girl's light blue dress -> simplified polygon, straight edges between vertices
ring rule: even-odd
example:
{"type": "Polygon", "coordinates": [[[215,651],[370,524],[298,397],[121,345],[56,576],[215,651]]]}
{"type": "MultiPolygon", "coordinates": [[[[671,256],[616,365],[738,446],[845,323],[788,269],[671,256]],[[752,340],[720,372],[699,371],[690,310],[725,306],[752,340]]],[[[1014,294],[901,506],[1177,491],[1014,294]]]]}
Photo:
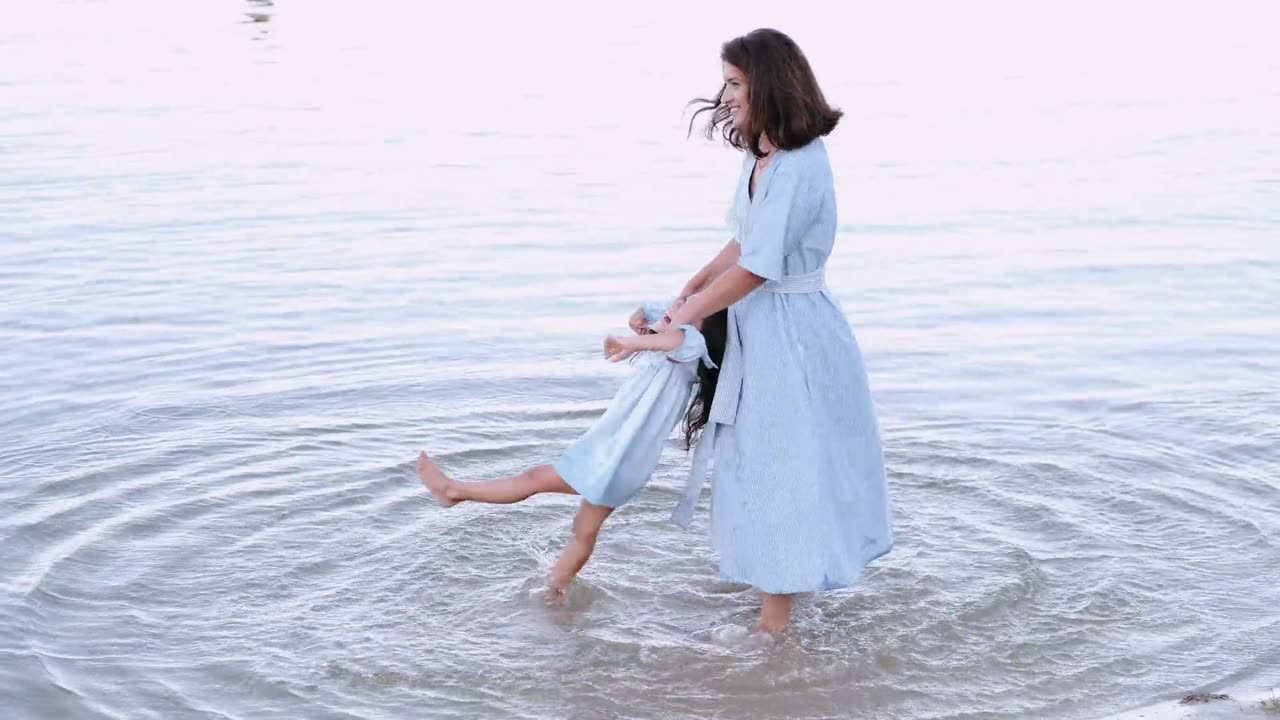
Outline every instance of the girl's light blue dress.
{"type": "MultiPolygon", "coordinates": [[[[681,325],[685,335],[682,345],[670,352],[644,351],[634,355],[633,370],[602,415],[587,432],[566,450],[554,465],[555,470],[577,493],[590,503],[615,508],[624,504],[646,484],[659,463],[663,447],[675,427],[686,413],[697,378],[698,362],[714,367],[708,355],[704,336],[692,325],[681,325]]],[[[645,309],[651,323],[664,309],[647,303],[645,309]]]]}
{"type": "Polygon", "coordinates": [[[890,551],[894,542],[880,432],[862,356],[847,318],[825,283],[824,269],[835,240],[837,221],[832,171],[822,140],[793,151],[779,151],[758,180],[753,200],[747,192],[755,157],[746,153],[730,219],[741,248],[740,265],[767,282],[730,308],[727,343],[709,423],[694,455],[694,470],[674,520],[687,526],[707,465],[714,460],[711,500],[711,533],[723,577],[775,595],[846,587],[859,580],[866,564],[890,551]]]}

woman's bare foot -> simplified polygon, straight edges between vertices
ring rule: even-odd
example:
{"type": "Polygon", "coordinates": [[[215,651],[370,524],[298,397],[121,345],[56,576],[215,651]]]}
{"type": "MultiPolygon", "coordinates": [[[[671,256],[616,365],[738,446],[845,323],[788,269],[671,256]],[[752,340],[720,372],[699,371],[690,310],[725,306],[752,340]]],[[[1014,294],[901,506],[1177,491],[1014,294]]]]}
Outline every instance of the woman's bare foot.
{"type": "Polygon", "coordinates": [[[445,475],[424,451],[421,451],[417,461],[417,470],[422,483],[442,506],[449,507],[455,505],[458,501],[454,491],[454,481],[445,475]]]}
{"type": "Polygon", "coordinates": [[[761,614],[755,629],[755,634],[764,634],[776,637],[782,635],[788,629],[794,596],[792,595],[780,595],[765,593],[761,593],[761,614]]]}
{"type": "Polygon", "coordinates": [[[753,635],[776,639],[785,634],[788,628],[788,624],[777,624],[767,623],[761,620],[755,626],[752,632],[753,635]]]}

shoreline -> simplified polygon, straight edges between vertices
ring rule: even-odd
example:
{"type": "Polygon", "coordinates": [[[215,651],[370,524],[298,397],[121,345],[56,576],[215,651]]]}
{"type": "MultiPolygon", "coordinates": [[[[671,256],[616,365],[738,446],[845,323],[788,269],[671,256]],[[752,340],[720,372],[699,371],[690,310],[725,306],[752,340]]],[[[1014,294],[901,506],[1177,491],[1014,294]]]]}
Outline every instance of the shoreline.
{"type": "Polygon", "coordinates": [[[1244,682],[1227,688],[1185,693],[1177,698],[1154,703],[1102,717],[1096,720],[1207,720],[1251,718],[1280,720],[1280,677],[1270,682],[1244,682]],[[1193,697],[1197,700],[1184,703],[1184,699],[1193,697]],[[1227,696],[1220,700],[1212,696],[1227,696]]]}

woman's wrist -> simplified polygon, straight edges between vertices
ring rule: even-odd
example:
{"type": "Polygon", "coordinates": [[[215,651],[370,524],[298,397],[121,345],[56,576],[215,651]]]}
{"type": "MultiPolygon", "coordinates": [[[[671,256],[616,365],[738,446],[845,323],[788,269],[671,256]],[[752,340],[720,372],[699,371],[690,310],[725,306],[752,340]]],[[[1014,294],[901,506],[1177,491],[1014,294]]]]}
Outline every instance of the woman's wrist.
{"type": "Polygon", "coordinates": [[[689,281],[681,290],[677,299],[681,300],[685,300],[690,296],[697,293],[701,288],[705,284],[700,273],[689,281]]]}
{"type": "Polygon", "coordinates": [[[686,305],[682,307],[674,313],[670,314],[666,319],[666,328],[677,327],[682,324],[688,324],[689,320],[685,319],[685,309],[687,306],[687,302],[686,305]]]}
{"type": "Polygon", "coordinates": [[[694,319],[691,312],[696,304],[695,301],[699,296],[699,292],[695,292],[687,296],[676,310],[667,314],[666,320],[669,326],[677,326],[681,324],[688,324],[694,319]]]}

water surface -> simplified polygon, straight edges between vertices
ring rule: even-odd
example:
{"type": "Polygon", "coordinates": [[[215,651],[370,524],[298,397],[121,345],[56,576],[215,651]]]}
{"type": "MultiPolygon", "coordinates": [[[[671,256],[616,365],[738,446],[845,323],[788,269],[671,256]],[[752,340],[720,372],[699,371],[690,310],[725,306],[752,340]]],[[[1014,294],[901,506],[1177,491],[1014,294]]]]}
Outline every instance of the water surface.
{"type": "Polygon", "coordinates": [[[463,5],[444,12],[413,3],[171,3],[119,0],[10,5],[0,12],[0,589],[0,693],[10,717],[605,718],[1083,718],[1245,678],[1280,678],[1280,495],[1280,131],[1280,14],[1264,2],[1219,9],[1160,4],[989,4],[917,15],[905,9],[723,8],[463,5]],[[706,505],[687,534],[665,523],[688,461],[673,442],[651,487],[612,519],[567,608],[548,608],[533,595],[568,534],[574,500],[548,496],[517,507],[439,509],[424,496],[411,468],[420,447],[461,478],[483,479],[551,460],[601,412],[626,370],[599,360],[599,344],[640,300],[669,295],[726,239],[722,224],[739,159],[713,143],[684,139],[683,103],[718,86],[717,42],[764,23],[800,39],[844,120],[831,140],[842,222],[829,277],[862,342],[884,428],[898,545],[855,589],[804,599],[792,637],[770,648],[737,639],[757,606],[750,590],[719,581],[706,535],[706,505]]]}

